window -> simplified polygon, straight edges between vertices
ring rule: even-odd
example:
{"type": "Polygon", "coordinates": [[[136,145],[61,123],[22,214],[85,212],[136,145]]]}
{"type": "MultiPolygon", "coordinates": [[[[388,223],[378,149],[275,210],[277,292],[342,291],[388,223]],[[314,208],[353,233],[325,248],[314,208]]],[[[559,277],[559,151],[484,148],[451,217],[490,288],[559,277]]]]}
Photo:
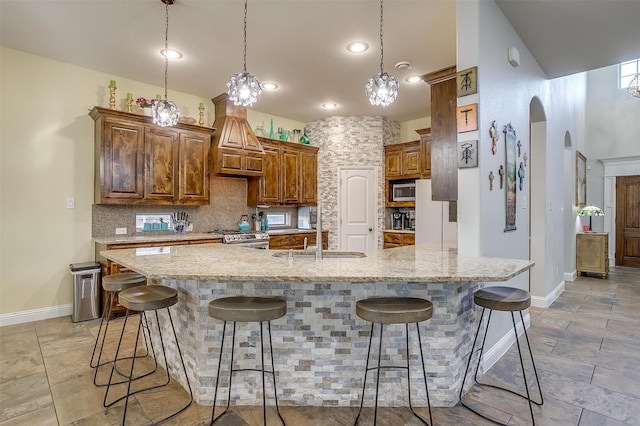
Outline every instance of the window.
{"type": "Polygon", "coordinates": [[[631,81],[636,74],[640,73],[640,58],[635,60],[629,61],[621,63],[619,68],[620,70],[620,77],[619,81],[621,89],[627,89],[631,81]]]}
{"type": "Polygon", "coordinates": [[[152,214],[136,214],[136,232],[153,231],[168,230],[171,226],[171,214],[167,213],[156,213],[152,214]]]}
{"type": "Polygon", "coordinates": [[[292,219],[292,214],[288,212],[271,211],[266,214],[268,222],[269,228],[282,228],[291,227],[292,219]]]}

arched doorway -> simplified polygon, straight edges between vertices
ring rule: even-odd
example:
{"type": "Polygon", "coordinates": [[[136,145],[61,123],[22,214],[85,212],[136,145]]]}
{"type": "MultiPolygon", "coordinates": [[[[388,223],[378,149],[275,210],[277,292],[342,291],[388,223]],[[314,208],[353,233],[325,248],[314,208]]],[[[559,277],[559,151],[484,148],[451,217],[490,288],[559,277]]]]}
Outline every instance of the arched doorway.
{"type": "Polygon", "coordinates": [[[546,193],[547,181],[547,168],[546,149],[547,142],[546,133],[546,116],[543,105],[538,97],[533,97],[530,103],[530,145],[529,166],[530,180],[529,191],[530,207],[529,212],[530,216],[529,243],[529,258],[537,264],[531,271],[529,277],[529,289],[532,295],[532,302],[543,300],[547,294],[545,289],[547,262],[546,263],[547,243],[546,233],[547,229],[547,197],[546,193]]]}

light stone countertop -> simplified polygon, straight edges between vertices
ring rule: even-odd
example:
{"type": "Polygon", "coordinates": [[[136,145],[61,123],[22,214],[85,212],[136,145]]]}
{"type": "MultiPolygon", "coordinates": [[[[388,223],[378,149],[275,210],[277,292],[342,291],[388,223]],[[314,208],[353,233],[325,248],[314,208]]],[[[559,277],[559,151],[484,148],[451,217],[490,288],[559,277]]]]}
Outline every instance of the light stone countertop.
{"type": "Polygon", "coordinates": [[[110,237],[95,237],[93,242],[101,244],[121,244],[148,243],[174,241],[190,241],[222,238],[223,234],[209,233],[194,233],[190,232],[184,233],[178,233],[166,231],[162,232],[150,232],[147,234],[136,234],[135,236],[127,235],[118,235],[110,237]]]}
{"type": "Polygon", "coordinates": [[[388,233],[402,233],[411,234],[415,234],[415,230],[400,230],[388,229],[384,229],[385,230],[382,232],[388,233]]]}
{"type": "Polygon", "coordinates": [[[108,250],[99,252],[104,257],[153,279],[204,280],[280,282],[287,281],[349,282],[431,282],[506,281],[530,269],[535,264],[528,260],[457,256],[456,251],[440,244],[408,246],[368,253],[365,258],[327,258],[317,261],[313,258],[300,258],[274,257],[275,250],[260,250],[222,244],[200,244],[196,245],[171,246],[136,249],[108,250]]]}

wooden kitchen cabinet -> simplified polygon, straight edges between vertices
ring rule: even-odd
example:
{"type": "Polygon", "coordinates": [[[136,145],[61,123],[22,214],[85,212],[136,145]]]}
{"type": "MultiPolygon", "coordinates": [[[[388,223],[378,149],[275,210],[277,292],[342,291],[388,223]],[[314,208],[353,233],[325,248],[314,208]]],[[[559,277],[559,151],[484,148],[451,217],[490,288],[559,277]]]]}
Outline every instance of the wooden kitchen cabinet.
{"type": "Polygon", "coordinates": [[[411,245],[415,245],[415,233],[388,232],[384,231],[384,249],[404,246],[411,245]]]}
{"type": "Polygon", "coordinates": [[[317,156],[318,148],[263,138],[259,138],[265,152],[265,172],[263,177],[249,177],[248,182],[247,204],[252,206],[257,205],[317,205],[317,156]]]}
{"type": "Polygon", "coordinates": [[[414,141],[405,143],[390,145],[385,146],[385,179],[413,179],[422,177],[420,169],[421,163],[420,141],[414,141]]]}
{"type": "MultiPolygon", "coordinates": [[[[289,249],[300,250],[304,249],[304,239],[307,238],[307,247],[316,245],[317,237],[316,231],[312,230],[308,232],[297,232],[290,234],[270,234],[269,249],[276,250],[285,250],[289,249]]],[[[328,249],[328,231],[322,231],[322,237],[323,249],[328,249]]]]}
{"type": "Polygon", "coordinates": [[[420,136],[420,159],[421,165],[420,170],[422,178],[426,179],[431,178],[431,128],[417,129],[416,131],[420,136]]]}
{"type": "Polygon", "coordinates": [[[608,233],[587,232],[589,233],[580,233],[576,234],[576,267],[577,275],[580,276],[584,273],[593,273],[600,274],[600,278],[605,278],[609,271],[608,250],[608,233]]]}
{"type": "Polygon", "coordinates": [[[182,123],[168,129],[154,125],[149,117],[97,107],[89,113],[95,122],[95,183],[94,196],[96,204],[199,205],[209,204],[209,152],[212,134],[214,129],[182,123]]]}
{"type": "MultiPolygon", "coordinates": [[[[185,245],[216,243],[222,243],[222,238],[209,238],[211,239],[191,240],[181,240],[154,242],[134,243],[119,243],[109,244],[95,243],[95,260],[101,264],[101,270],[102,276],[127,272],[132,272],[122,265],[113,262],[99,255],[99,252],[106,250],[115,250],[120,249],[158,247],[185,245]]],[[[126,308],[118,303],[118,296],[116,293],[114,308],[113,307],[111,318],[119,317],[124,315],[126,308]]],[[[103,304],[106,299],[107,295],[103,289],[101,293],[103,304]]]]}
{"type": "Polygon", "coordinates": [[[431,159],[430,170],[432,197],[433,201],[456,201],[458,193],[457,142],[457,125],[456,112],[457,102],[456,79],[456,66],[452,66],[432,72],[423,76],[423,80],[429,84],[431,97],[431,128],[430,155],[431,159]]]}

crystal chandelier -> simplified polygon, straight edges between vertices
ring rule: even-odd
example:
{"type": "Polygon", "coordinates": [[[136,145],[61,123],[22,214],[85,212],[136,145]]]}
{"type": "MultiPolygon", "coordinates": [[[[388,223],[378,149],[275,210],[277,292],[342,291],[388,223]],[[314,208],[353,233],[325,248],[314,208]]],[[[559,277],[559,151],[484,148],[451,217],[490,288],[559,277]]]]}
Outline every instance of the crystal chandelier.
{"type": "Polygon", "coordinates": [[[633,96],[637,98],[640,98],[640,74],[636,74],[632,80],[631,81],[627,89],[629,93],[633,96]]]}
{"type": "MultiPolygon", "coordinates": [[[[167,97],[168,75],[168,55],[165,54],[164,83],[164,99],[156,102],[152,106],[152,110],[153,122],[158,125],[164,127],[173,126],[177,124],[179,119],[179,109],[174,102],[168,100],[167,97]]],[[[168,49],[169,8],[169,5],[173,4],[175,0],[161,0],[165,5],[165,53],[168,49]]]]}
{"type": "Polygon", "coordinates": [[[383,64],[383,0],[380,0],[380,73],[372,76],[367,82],[365,88],[365,92],[369,100],[372,105],[379,105],[385,107],[395,101],[398,93],[399,83],[395,78],[384,71],[383,64]]]}
{"type": "Polygon", "coordinates": [[[262,86],[256,77],[248,73],[246,64],[247,50],[247,0],[244,0],[244,65],[243,72],[232,75],[227,83],[229,99],[237,106],[250,107],[256,102],[257,102],[262,92],[262,86]]]}

